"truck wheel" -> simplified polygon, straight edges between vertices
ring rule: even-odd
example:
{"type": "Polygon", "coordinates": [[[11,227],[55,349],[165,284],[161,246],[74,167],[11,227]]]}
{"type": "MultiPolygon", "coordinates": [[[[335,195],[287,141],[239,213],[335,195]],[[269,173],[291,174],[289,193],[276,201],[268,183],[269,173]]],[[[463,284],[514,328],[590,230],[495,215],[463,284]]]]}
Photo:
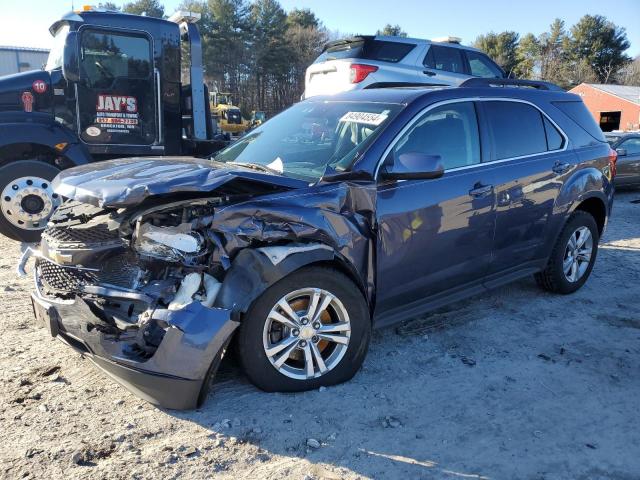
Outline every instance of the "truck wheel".
{"type": "Polygon", "coordinates": [[[343,382],[352,378],[361,366],[367,351],[371,332],[371,321],[367,305],[362,293],[348,277],[334,269],[323,267],[308,267],[294,272],[267,289],[252,305],[240,325],[237,345],[240,362],[250,380],[258,387],[266,391],[303,391],[343,382]]]}
{"type": "Polygon", "coordinates": [[[0,233],[18,241],[29,242],[39,242],[41,232],[45,227],[49,218],[57,206],[61,203],[61,199],[52,191],[51,180],[61,171],[53,166],[43,162],[34,160],[18,160],[0,168],[0,233]]]}
{"type": "Polygon", "coordinates": [[[545,269],[534,276],[539,286],[548,291],[564,294],[573,293],[583,286],[588,278],[594,265],[598,249],[599,237],[598,227],[592,215],[583,211],[575,211],[568,220],[556,242],[545,269]]]}

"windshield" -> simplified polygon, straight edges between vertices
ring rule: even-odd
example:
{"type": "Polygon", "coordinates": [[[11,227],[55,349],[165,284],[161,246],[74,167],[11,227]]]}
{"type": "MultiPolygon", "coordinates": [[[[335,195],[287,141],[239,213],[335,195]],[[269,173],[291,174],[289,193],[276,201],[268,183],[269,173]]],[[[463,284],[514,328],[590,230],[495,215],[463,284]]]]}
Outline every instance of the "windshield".
{"type": "Polygon", "coordinates": [[[265,123],[257,129],[246,135],[215,156],[215,161],[248,164],[268,169],[280,174],[308,181],[318,181],[328,170],[340,172],[347,170],[353,162],[401,109],[401,105],[369,102],[300,102],[265,123]]]}
{"type": "Polygon", "coordinates": [[[62,67],[63,59],[63,55],[66,37],[69,30],[69,25],[64,25],[58,30],[54,36],[51,49],[46,63],[45,70],[50,71],[62,67]]]}

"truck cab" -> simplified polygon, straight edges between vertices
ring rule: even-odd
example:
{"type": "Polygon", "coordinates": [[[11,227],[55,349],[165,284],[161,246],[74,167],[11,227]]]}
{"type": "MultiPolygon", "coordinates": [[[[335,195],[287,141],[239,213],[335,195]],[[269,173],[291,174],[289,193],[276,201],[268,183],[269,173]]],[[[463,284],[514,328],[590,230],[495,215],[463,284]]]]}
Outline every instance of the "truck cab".
{"type": "Polygon", "coordinates": [[[53,38],[49,58],[43,70],[22,73],[0,78],[0,233],[22,241],[37,241],[49,217],[60,201],[51,189],[50,182],[60,170],[73,166],[116,157],[193,155],[205,157],[225,144],[215,139],[211,124],[207,90],[203,80],[201,44],[196,22],[200,15],[180,11],[167,20],[84,7],[81,11],[69,12],[49,27],[53,38]]]}

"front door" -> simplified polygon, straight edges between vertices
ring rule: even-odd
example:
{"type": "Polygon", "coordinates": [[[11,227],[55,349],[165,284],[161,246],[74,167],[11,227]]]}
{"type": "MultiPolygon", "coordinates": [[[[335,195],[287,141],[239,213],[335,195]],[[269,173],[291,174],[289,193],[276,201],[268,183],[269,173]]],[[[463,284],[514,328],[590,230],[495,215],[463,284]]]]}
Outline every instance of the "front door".
{"type": "Polygon", "coordinates": [[[477,118],[474,103],[469,100],[436,107],[423,114],[406,133],[399,138],[389,156],[397,158],[404,153],[415,152],[441,156],[446,171],[441,178],[431,180],[379,181],[377,204],[378,237],[377,258],[377,294],[376,317],[390,316],[442,294],[473,284],[478,285],[486,273],[491,257],[495,218],[492,169],[481,164],[481,153],[477,118]]]}
{"type": "Polygon", "coordinates": [[[157,138],[156,110],[153,61],[151,41],[145,34],[107,31],[89,27],[81,29],[80,52],[80,80],[78,84],[78,124],[80,138],[86,143],[92,145],[131,145],[138,146],[151,145],[157,138]]]}

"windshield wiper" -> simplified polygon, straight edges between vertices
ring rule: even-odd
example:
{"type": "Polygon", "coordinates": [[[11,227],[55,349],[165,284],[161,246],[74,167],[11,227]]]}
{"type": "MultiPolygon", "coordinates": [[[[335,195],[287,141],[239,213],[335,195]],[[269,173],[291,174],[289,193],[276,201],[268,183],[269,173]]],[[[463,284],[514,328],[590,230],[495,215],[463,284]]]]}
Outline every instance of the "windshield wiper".
{"type": "Polygon", "coordinates": [[[229,161],[225,164],[242,166],[256,170],[268,173],[274,173],[280,175],[283,173],[281,172],[262,164],[254,163],[245,163],[229,161]]]}

